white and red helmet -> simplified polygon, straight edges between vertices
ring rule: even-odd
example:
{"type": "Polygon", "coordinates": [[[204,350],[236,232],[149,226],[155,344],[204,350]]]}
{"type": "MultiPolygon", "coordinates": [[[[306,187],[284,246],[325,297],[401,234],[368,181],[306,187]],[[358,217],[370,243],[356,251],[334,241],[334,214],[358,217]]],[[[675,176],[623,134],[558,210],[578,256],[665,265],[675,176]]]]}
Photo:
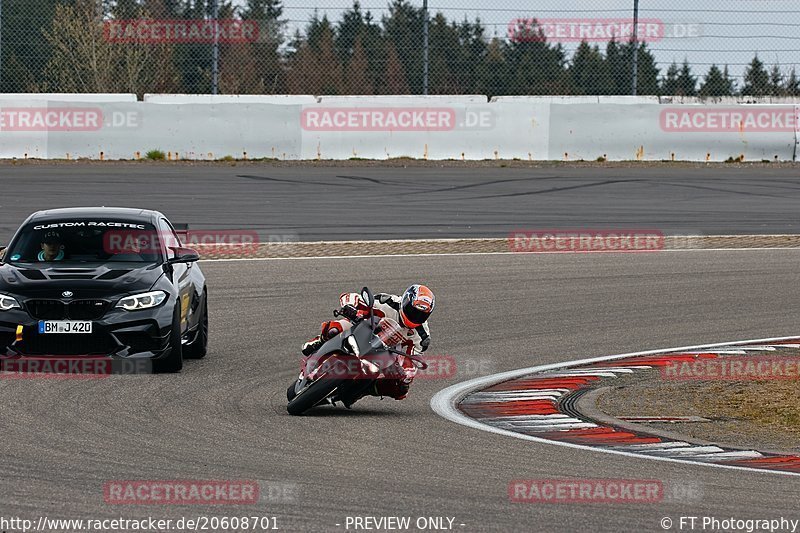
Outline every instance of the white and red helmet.
{"type": "Polygon", "coordinates": [[[403,294],[401,303],[400,312],[401,319],[405,326],[411,328],[415,328],[425,323],[434,309],[435,305],[435,297],[433,293],[427,286],[416,284],[409,287],[403,294]]]}

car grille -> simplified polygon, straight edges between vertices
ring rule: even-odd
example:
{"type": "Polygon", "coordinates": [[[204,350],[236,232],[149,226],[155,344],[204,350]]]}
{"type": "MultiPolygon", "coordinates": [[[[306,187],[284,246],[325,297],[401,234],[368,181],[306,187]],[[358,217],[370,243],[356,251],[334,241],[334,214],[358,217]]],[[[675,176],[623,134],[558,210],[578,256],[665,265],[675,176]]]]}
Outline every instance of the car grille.
{"type": "Polygon", "coordinates": [[[42,299],[30,300],[26,302],[26,306],[30,315],[35,318],[41,320],[62,320],[66,319],[79,320],[96,320],[102,318],[108,309],[109,303],[103,300],[76,300],[68,303],[58,300],[42,299]]]}
{"type": "Polygon", "coordinates": [[[84,320],[94,320],[102,318],[108,307],[108,303],[102,300],[77,300],[70,303],[67,307],[67,311],[69,319],[84,320]]]}

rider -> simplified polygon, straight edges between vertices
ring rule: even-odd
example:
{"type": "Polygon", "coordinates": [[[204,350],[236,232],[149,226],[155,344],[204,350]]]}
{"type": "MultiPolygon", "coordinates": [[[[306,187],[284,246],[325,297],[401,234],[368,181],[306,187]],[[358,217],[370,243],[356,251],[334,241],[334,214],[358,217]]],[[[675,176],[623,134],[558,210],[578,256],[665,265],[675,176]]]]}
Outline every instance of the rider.
{"type": "MultiPolygon", "coordinates": [[[[430,333],[427,321],[435,306],[435,298],[431,290],[423,285],[416,284],[411,286],[400,296],[384,293],[375,294],[374,313],[377,318],[387,317],[393,319],[403,327],[401,334],[403,340],[395,347],[409,354],[418,354],[425,351],[430,345],[430,333]]],[[[302,350],[304,355],[310,355],[320,348],[325,341],[350,328],[353,320],[366,317],[369,313],[368,306],[358,293],[343,293],[340,297],[341,310],[337,314],[344,318],[323,322],[320,335],[305,343],[302,350]]],[[[375,396],[388,396],[400,401],[406,397],[417,370],[411,359],[400,356],[400,367],[391,373],[391,377],[385,377],[377,380],[374,387],[366,393],[375,396]]]]}

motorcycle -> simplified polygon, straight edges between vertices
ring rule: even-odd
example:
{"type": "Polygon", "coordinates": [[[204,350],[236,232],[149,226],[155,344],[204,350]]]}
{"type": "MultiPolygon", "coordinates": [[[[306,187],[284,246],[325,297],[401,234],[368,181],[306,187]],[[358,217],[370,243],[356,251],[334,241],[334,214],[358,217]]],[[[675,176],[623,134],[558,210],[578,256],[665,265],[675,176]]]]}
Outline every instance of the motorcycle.
{"type": "Polygon", "coordinates": [[[384,317],[377,321],[374,311],[374,296],[368,287],[364,287],[360,295],[369,308],[368,315],[350,320],[354,323],[351,328],[328,340],[319,349],[304,360],[298,380],[287,388],[287,412],[292,415],[301,415],[313,407],[325,404],[343,403],[348,409],[370,389],[377,379],[389,376],[399,368],[399,356],[410,358],[419,369],[427,369],[427,364],[417,356],[393,348],[402,340],[402,328],[394,319],[384,317]]]}

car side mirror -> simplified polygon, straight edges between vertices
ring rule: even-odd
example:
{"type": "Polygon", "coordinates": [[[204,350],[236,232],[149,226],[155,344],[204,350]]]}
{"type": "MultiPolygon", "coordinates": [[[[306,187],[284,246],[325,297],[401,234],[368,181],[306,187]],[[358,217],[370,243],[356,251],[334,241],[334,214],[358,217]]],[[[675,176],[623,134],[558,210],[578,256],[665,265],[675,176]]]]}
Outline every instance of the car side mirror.
{"type": "Polygon", "coordinates": [[[177,247],[171,247],[170,249],[174,251],[175,257],[167,260],[167,264],[186,263],[190,263],[199,261],[200,257],[197,251],[189,248],[177,247]]]}
{"type": "Polygon", "coordinates": [[[5,255],[6,249],[7,249],[6,246],[0,245],[0,262],[2,262],[5,255]]]}

